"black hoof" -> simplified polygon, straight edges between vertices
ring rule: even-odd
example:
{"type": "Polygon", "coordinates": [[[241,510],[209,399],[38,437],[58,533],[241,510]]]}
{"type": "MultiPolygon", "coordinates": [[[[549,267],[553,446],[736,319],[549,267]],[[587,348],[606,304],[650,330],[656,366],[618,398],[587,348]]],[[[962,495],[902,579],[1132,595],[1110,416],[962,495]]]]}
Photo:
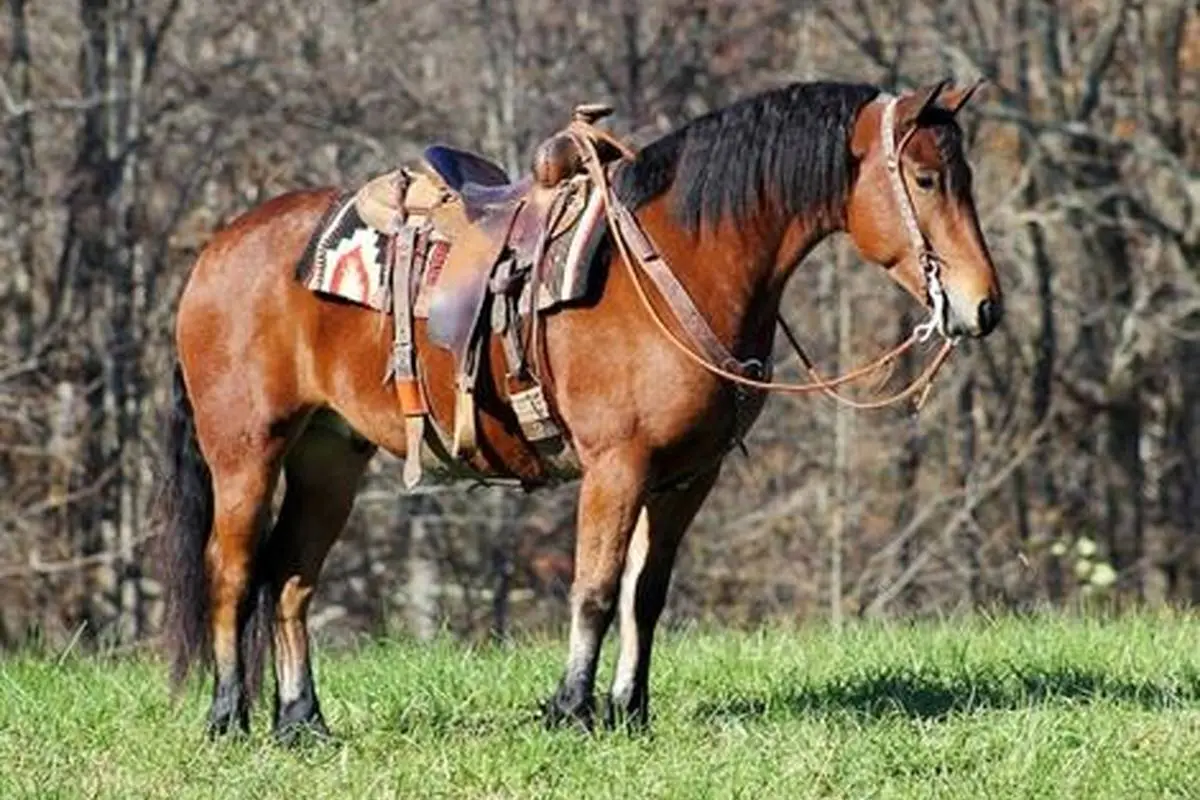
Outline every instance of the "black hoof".
{"type": "Polygon", "coordinates": [[[206,725],[206,737],[211,741],[221,738],[243,736],[248,735],[250,731],[249,716],[245,710],[228,713],[221,713],[211,712],[206,725]]]}
{"type": "Polygon", "coordinates": [[[216,690],[207,721],[206,731],[209,741],[230,735],[249,735],[250,728],[249,711],[239,687],[232,685],[224,685],[216,690]]]}
{"type": "Polygon", "coordinates": [[[292,748],[308,744],[320,745],[333,744],[336,740],[321,717],[317,717],[310,720],[300,720],[277,724],[274,729],[273,735],[276,743],[284,748],[292,748]]]}
{"type": "Polygon", "coordinates": [[[589,700],[581,700],[565,701],[561,692],[556,694],[542,705],[542,714],[544,726],[548,729],[556,729],[576,727],[586,732],[592,732],[594,725],[593,703],[589,700]]]}
{"type": "Polygon", "coordinates": [[[648,708],[645,703],[630,703],[616,700],[610,697],[606,699],[604,715],[604,727],[611,731],[619,730],[632,734],[643,733],[649,729],[649,719],[648,708]]]}
{"type": "Polygon", "coordinates": [[[322,712],[314,699],[307,696],[276,709],[273,734],[277,743],[284,746],[292,746],[305,742],[328,743],[334,740],[323,718],[322,712]]]}

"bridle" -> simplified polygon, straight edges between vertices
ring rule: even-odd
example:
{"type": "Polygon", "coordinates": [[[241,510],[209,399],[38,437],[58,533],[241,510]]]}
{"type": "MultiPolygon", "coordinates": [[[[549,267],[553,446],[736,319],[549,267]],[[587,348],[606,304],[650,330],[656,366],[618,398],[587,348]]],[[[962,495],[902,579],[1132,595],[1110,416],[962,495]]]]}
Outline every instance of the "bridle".
{"type": "Polygon", "coordinates": [[[881,131],[889,179],[900,214],[921,267],[931,308],[930,318],[915,327],[907,339],[879,357],[836,378],[824,379],[780,315],[778,322],[814,381],[807,383],[776,382],[752,376],[760,374],[769,379],[770,365],[755,359],[740,361],[723,345],[698,310],[638,220],[614,194],[607,170],[597,152],[596,141],[603,141],[617,148],[627,158],[632,158],[632,151],[610,134],[577,115],[565,131],[576,144],[595,187],[601,192],[605,215],[613,242],[626,266],[639,299],[660,331],[689,359],[714,375],[752,389],[797,394],[823,392],[838,402],[856,409],[875,409],[893,405],[921,391],[916,408],[924,403],[935,377],[948,358],[958,339],[947,334],[947,301],[941,279],[942,261],[928,244],[917,223],[913,203],[903,179],[900,155],[917,128],[910,128],[898,144],[895,137],[895,113],[899,98],[890,96],[884,110],[881,131]],[[872,401],[856,401],[837,392],[835,388],[867,376],[893,362],[917,343],[927,341],[936,329],[945,341],[933,360],[906,388],[889,397],[872,401]],[[651,279],[683,328],[709,355],[701,356],[674,333],[651,303],[638,273],[639,269],[651,279]]]}
{"type": "Polygon", "coordinates": [[[927,321],[917,326],[914,332],[920,341],[926,341],[935,330],[948,340],[952,339],[947,332],[947,301],[941,278],[943,263],[920,229],[917,222],[913,203],[903,176],[901,155],[904,148],[917,130],[917,126],[910,127],[898,144],[895,139],[895,115],[900,98],[893,96],[888,99],[882,115],[881,134],[887,172],[899,212],[913,250],[917,255],[931,308],[931,315],[927,321]]]}

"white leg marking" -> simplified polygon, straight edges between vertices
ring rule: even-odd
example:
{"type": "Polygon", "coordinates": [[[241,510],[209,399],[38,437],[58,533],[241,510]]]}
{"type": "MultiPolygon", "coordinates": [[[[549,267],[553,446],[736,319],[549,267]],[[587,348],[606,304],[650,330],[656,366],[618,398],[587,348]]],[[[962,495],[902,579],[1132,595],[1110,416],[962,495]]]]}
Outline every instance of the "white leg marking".
{"type": "Polygon", "coordinates": [[[301,691],[300,673],[296,667],[297,653],[292,640],[294,624],[282,620],[277,623],[277,628],[275,637],[277,677],[277,691],[281,706],[293,702],[299,698],[301,691]]]}
{"type": "Polygon", "coordinates": [[[650,523],[647,509],[643,507],[630,540],[620,587],[619,602],[619,622],[620,648],[611,691],[613,698],[625,699],[632,689],[638,663],[640,634],[635,611],[637,584],[644,568],[648,552],[650,523]]]}
{"type": "Polygon", "coordinates": [[[573,679],[587,668],[594,638],[594,632],[585,623],[579,602],[573,602],[571,612],[571,622],[569,634],[567,668],[569,678],[573,679]]]}

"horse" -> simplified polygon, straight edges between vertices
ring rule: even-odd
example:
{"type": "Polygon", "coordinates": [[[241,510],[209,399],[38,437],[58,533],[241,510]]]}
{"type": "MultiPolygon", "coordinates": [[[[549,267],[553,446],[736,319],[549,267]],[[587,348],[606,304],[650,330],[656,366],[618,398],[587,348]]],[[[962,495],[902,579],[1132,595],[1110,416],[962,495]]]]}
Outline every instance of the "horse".
{"type": "MultiPolygon", "coordinates": [[[[650,241],[658,276],[651,292],[634,267],[648,260],[609,224],[609,246],[597,250],[601,286],[585,301],[538,316],[546,397],[578,458],[577,526],[565,666],[540,706],[546,725],[648,725],[652,645],[681,540],[719,476],[723,459],[760,412],[772,384],[765,380],[783,287],[813,247],[832,233],[845,233],[863,259],[878,265],[932,314],[930,324],[950,340],[987,337],[1004,316],[1001,286],[974,207],[971,172],[956,116],[977,87],[944,80],[894,95],[870,84],[817,81],[774,87],[698,117],[614,162],[609,189],[613,203],[650,241]],[[619,619],[618,658],[603,710],[594,698],[600,649],[614,619],[619,619]],[[711,358],[679,344],[690,334],[708,342],[711,358]]],[[[385,381],[391,342],[379,312],[322,298],[296,282],[293,268],[339,191],[328,187],[287,192],[253,207],[216,232],[199,254],[178,300],[164,506],[165,623],[172,686],[178,689],[193,668],[211,670],[212,694],[206,725],[209,737],[248,732],[269,648],[274,657],[274,735],[287,742],[306,731],[329,736],[314,682],[306,615],[325,560],[351,512],[360,476],[378,449],[409,457],[404,416],[385,381]],[[272,497],[283,476],[283,502],[272,520],[272,497]]],[[[480,473],[520,480],[528,490],[546,483],[547,467],[513,420],[501,376],[484,374],[478,409],[480,447],[473,461],[480,473]]],[[[446,419],[455,403],[451,357],[418,325],[414,344],[434,417],[446,419]]]]}

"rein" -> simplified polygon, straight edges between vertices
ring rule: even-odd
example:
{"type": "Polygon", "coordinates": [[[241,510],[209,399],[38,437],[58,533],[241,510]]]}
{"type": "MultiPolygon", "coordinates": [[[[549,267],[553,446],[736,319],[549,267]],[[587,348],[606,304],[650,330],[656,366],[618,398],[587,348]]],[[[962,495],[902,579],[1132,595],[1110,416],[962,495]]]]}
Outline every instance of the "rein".
{"type": "Polygon", "coordinates": [[[756,389],[792,394],[823,392],[836,401],[855,409],[876,409],[893,405],[920,391],[917,408],[923,405],[935,378],[957,342],[946,333],[946,296],[940,280],[942,262],[929,246],[917,224],[912,202],[902,177],[900,155],[916,128],[908,130],[898,146],[895,140],[895,110],[899,98],[892,97],[885,108],[881,127],[888,174],[904,224],[921,265],[931,306],[931,318],[915,327],[910,337],[872,361],[830,380],[822,377],[780,314],[777,321],[813,379],[810,383],[791,383],[762,380],[749,375],[760,362],[756,359],[741,363],[718,339],[634,215],[615,196],[594,143],[599,139],[614,146],[627,158],[634,154],[614,137],[581,117],[574,118],[565,131],[579,147],[585,167],[602,195],[605,214],[613,240],[627,268],[639,299],[660,331],[689,359],[716,376],[756,389]],[[932,362],[906,388],[889,397],[873,401],[859,401],[841,395],[834,389],[870,374],[894,360],[920,342],[927,341],[935,330],[946,340],[932,362]],[[636,271],[639,266],[655,283],[683,328],[712,355],[713,362],[698,354],[672,331],[651,302],[636,271]]]}

